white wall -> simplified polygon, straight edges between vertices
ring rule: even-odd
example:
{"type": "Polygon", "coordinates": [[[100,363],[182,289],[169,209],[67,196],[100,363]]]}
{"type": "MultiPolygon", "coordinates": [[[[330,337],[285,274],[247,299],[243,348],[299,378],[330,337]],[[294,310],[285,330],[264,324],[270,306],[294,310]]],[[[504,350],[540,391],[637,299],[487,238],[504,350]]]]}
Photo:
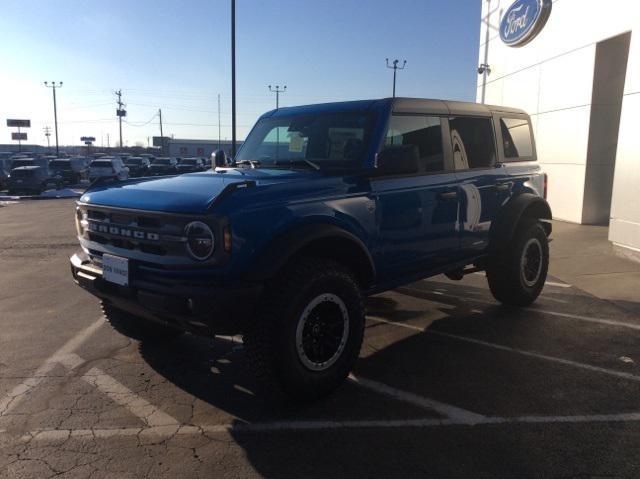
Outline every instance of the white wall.
{"type": "MultiPolygon", "coordinates": [[[[596,210],[600,202],[596,191],[585,190],[585,176],[600,168],[603,175],[613,174],[610,162],[599,163],[593,154],[588,155],[595,59],[597,43],[625,32],[632,31],[622,107],[611,210],[610,240],[640,249],[640,100],[640,0],[555,0],[549,20],[541,33],[528,44],[519,48],[508,47],[500,40],[498,27],[504,12],[514,0],[483,0],[482,18],[489,16],[488,63],[492,69],[487,78],[485,102],[522,108],[531,115],[537,142],[539,161],[549,175],[549,201],[556,218],[580,223],[599,214],[596,210]]],[[[487,27],[483,21],[480,34],[479,63],[485,63],[485,43],[487,27]]],[[[481,102],[483,77],[479,75],[477,100],[481,102]]]]}

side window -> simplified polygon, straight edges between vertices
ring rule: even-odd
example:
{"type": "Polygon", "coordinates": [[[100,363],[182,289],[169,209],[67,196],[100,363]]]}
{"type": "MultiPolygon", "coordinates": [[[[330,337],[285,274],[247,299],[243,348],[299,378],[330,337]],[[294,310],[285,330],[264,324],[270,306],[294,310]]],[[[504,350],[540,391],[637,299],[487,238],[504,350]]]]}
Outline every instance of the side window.
{"type": "Polygon", "coordinates": [[[449,119],[452,142],[454,164],[456,170],[462,170],[491,167],[496,162],[496,151],[492,123],[491,119],[487,118],[467,117],[453,117],[449,119]]]}
{"type": "Polygon", "coordinates": [[[527,119],[507,118],[501,118],[500,122],[504,153],[505,157],[510,159],[517,158],[529,158],[533,156],[533,149],[531,137],[531,132],[529,123],[527,119]]]}
{"type": "Polygon", "coordinates": [[[418,147],[420,158],[420,173],[440,172],[445,170],[443,149],[441,121],[439,117],[422,116],[414,115],[392,115],[385,139],[385,146],[414,145],[418,147]]]}

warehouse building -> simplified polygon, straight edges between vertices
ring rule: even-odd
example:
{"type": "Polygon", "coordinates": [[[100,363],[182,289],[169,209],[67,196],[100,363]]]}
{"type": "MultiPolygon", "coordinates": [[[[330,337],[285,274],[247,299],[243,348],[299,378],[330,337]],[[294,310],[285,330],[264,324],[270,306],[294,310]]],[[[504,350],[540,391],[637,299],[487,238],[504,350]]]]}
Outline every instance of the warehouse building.
{"type": "MultiPolygon", "coordinates": [[[[180,139],[168,138],[167,140],[168,156],[175,157],[210,157],[211,153],[219,149],[224,150],[227,155],[231,155],[232,141],[205,140],[189,139],[180,139]]],[[[242,142],[237,142],[237,147],[239,148],[242,142]]]]}
{"type": "Polygon", "coordinates": [[[548,198],[557,219],[584,224],[609,224],[609,240],[624,254],[640,258],[640,76],[640,1],[631,0],[483,0],[480,38],[477,101],[521,108],[530,113],[536,138],[539,161],[549,176],[548,198]]]}

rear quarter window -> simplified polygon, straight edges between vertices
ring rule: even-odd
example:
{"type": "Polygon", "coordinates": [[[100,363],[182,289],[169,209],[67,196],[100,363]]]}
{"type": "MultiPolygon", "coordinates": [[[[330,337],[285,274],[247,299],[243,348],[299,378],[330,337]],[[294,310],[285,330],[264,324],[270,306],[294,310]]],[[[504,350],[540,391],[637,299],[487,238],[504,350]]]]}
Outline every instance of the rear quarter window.
{"type": "Polygon", "coordinates": [[[530,125],[528,119],[524,118],[510,118],[504,117],[500,119],[500,126],[502,137],[502,145],[505,159],[513,161],[521,160],[533,159],[533,145],[530,125]]]}

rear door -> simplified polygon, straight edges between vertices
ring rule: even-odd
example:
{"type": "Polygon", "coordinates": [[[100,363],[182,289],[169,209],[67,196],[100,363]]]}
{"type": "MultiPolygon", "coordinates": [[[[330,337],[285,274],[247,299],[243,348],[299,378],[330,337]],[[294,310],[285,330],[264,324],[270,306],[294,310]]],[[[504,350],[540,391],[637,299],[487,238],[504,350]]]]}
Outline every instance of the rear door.
{"type": "Polygon", "coordinates": [[[456,230],[458,214],[458,192],[450,154],[446,118],[427,115],[403,115],[395,114],[391,117],[385,140],[385,146],[416,145],[421,155],[418,174],[392,176],[373,178],[371,185],[376,204],[377,239],[374,251],[374,258],[381,281],[391,281],[431,270],[449,261],[459,248],[459,238],[456,230]]]}
{"type": "Polygon", "coordinates": [[[459,225],[461,244],[461,257],[466,259],[484,253],[489,244],[491,226],[496,218],[501,205],[510,197],[513,186],[506,171],[498,161],[493,121],[490,116],[451,116],[449,120],[453,159],[461,192],[460,203],[459,225]]]}

